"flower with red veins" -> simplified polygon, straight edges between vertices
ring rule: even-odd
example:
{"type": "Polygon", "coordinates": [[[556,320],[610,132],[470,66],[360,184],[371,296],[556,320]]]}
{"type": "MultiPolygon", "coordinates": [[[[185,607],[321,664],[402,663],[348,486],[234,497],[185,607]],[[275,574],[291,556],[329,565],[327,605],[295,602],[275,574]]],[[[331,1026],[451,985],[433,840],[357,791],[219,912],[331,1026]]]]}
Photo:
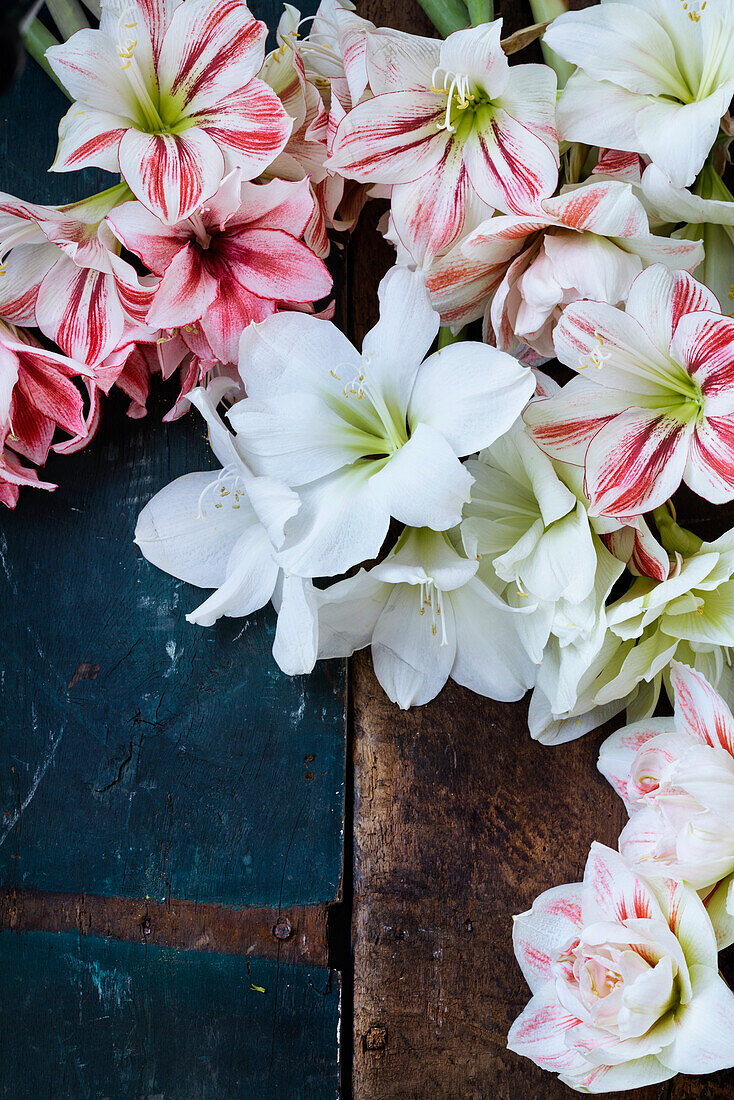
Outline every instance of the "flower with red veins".
{"type": "Polygon", "coordinates": [[[362,182],[392,185],[392,214],[400,238],[419,264],[428,255],[441,255],[463,234],[468,206],[475,194],[490,206],[518,214],[539,209],[539,203],[555,191],[558,175],[558,152],[555,118],[556,76],[548,66],[533,65],[510,66],[500,44],[502,19],[454,33],[443,42],[388,30],[379,30],[367,36],[367,70],[374,97],[359,104],[347,114],[338,127],[327,168],[362,182]]]}
{"type": "Polygon", "coordinates": [[[300,240],[313,213],[314,202],[307,180],[294,183],[276,179],[266,184],[241,183],[239,170],[233,171],[207,205],[177,225],[166,226],[140,203],[125,203],[109,217],[118,238],[161,278],[146,320],[152,328],[183,330],[185,341],[201,333],[217,360],[226,363],[237,361],[240,335],[252,321],[260,322],[277,311],[279,305],[311,303],[329,294],[333,282],[323,262],[300,240]]]}
{"type": "Polygon", "coordinates": [[[53,171],[70,171],[92,165],[121,174],[137,198],[162,220],[174,224],[189,216],[218,189],[224,177],[237,166],[246,180],[256,178],[285,147],[292,123],[279,99],[257,75],[263,64],[267,26],[254,18],[242,0],[103,0],[99,30],[80,30],[66,43],[47,50],[48,61],[75,101],[59,126],[59,145],[53,171]]]}
{"type": "Polygon", "coordinates": [[[581,1093],[609,1093],[659,1083],[679,1074],[704,1074],[730,1067],[734,1061],[734,995],[719,974],[715,930],[701,900],[690,886],[667,878],[648,882],[616,852],[597,843],[592,844],[582,882],[554,887],[537,897],[530,910],[514,918],[513,941],[516,957],[533,997],[510,1029],[507,1048],[558,1074],[561,1081],[581,1093]]]}
{"type": "Polygon", "coordinates": [[[97,427],[93,405],[85,416],[83,395],[75,383],[74,378],[89,378],[91,371],[83,365],[42,347],[28,332],[0,323],[0,502],[11,508],[16,506],[20,487],[24,485],[51,490],[57,486],[39,480],[35,466],[44,465],[51,448],[67,453],[85,445],[97,427]],[[64,432],[70,439],[53,443],[58,430],[64,432]]]}
{"type": "Polygon", "coordinates": [[[654,263],[692,270],[701,260],[702,248],[699,242],[677,240],[651,234],[645,209],[627,182],[602,180],[569,189],[557,197],[541,201],[539,211],[521,216],[493,216],[461,242],[460,248],[467,261],[466,276],[458,279],[453,295],[460,293],[459,288],[471,280],[477,285],[478,264],[493,278],[501,271],[491,302],[475,298],[470,320],[485,312],[485,339],[533,366],[554,358],[553,331],[565,306],[585,298],[617,305],[625,300],[634,280],[644,268],[654,263]]]}
{"type": "Polygon", "coordinates": [[[585,467],[585,485],[592,515],[635,516],[663,504],[683,481],[698,495],[716,504],[734,499],[734,319],[723,316],[714,294],[688,274],[654,265],[639,275],[631,287],[625,312],[604,302],[577,302],[566,309],[554,333],[555,350],[561,362],[584,375],[567,384],[559,396],[532,405],[525,414],[535,440],[547,453],[585,467]]]}
{"type": "Polygon", "coordinates": [[[158,280],[149,276],[141,277],[120,255],[121,248],[106,222],[106,214],[130,193],[124,183],[88,199],[62,207],[35,205],[0,192],[0,315],[15,324],[37,327],[69,356],[92,367],[102,361],[121,340],[127,327],[143,325],[158,280]]]}

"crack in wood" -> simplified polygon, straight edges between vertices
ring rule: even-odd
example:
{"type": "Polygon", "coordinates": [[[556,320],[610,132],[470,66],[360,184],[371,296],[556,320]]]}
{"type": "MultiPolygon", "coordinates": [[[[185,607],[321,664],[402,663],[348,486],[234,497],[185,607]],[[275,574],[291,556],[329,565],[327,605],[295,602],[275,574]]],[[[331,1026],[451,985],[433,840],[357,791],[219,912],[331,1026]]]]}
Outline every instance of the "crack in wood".
{"type": "Polygon", "coordinates": [[[174,898],[162,902],[147,898],[109,897],[97,895],[42,891],[31,888],[7,887],[0,890],[0,929],[21,933],[34,931],[69,932],[174,949],[276,959],[284,963],[296,963],[313,967],[328,967],[328,905],[293,906],[288,908],[258,907],[235,908],[174,898]]]}

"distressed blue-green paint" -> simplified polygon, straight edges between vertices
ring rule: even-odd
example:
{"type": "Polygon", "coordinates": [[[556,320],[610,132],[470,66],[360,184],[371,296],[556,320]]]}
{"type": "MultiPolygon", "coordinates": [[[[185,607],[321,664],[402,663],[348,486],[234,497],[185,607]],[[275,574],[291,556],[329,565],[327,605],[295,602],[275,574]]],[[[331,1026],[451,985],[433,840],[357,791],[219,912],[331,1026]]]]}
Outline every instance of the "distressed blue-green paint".
{"type": "MultiPolygon", "coordinates": [[[[5,716],[0,738],[0,881],[50,889],[162,897],[170,895],[236,904],[319,904],[337,897],[340,876],[344,761],[344,682],[337,666],[319,667],[310,678],[289,679],[279,672],[270,655],[274,625],[269,610],[246,621],[228,619],[208,630],[186,624],[184,617],[203,594],[159,572],[142,559],[131,542],[136,515],[153,493],[181,473],[214,466],[200,419],[162,425],[162,402],[144,422],[122,416],[122,402],[108,402],[99,439],[80,455],[52,459],[43,474],[60,485],[55,494],[23,489],[17,511],[0,515],[3,580],[0,603],[4,623],[0,701],[5,716]],[[68,687],[81,665],[100,666],[96,677],[68,687]]],[[[31,62],[19,83],[0,103],[0,188],[35,201],[71,201],[105,184],[103,173],[46,174],[55,150],[57,121],[67,106],[63,96],[31,62]]],[[[273,26],[277,8],[269,2],[253,9],[273,26]]]]}
{"type": "Polygon", "coordinates": [[[182,952],[66,934],[0,934],[0,999],[4,1017],[0,1033],[0,1095],[17,1100],[283,1100],[330,1100],[337,1095],[336,1049],[339,989],[325,971],[267,961],[182,952]]]}

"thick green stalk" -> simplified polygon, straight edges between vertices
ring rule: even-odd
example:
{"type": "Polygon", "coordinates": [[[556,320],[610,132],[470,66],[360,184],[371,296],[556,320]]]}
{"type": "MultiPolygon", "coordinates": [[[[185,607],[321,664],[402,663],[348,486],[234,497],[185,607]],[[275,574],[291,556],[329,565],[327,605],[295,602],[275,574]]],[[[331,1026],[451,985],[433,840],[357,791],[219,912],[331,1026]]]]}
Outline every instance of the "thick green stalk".
{"type": "Polygon", "coordinates": [[[89,27],[88,21],[78,0],[46,0],[46,7],[63,39],[67,40],[78,31],[89,27]]]}
{"type": "Polygon", "coordinates": [[[703,544],[703,540],[688,530],[678,525],[675,516],[675,510],[671,500],[653,510],[652,514],[663,546],[671,554],[679,553],[684,557],[697,553],[703,544]]]}
{"type": "MultiPolygon", "coordinates": [[[[530,0],[530,5],[534,18],[538,22],[551,21],[569,10],[569,0],[530,0]]],[[[562,90],[575,67],[562,59],[541,41],[541,47],[546,63],[554,69],[558,78],[558,87],[562,90]]]]}
{"type": "Polygon", "coordinates": [[[442,326],[439,330],[438,339],[438,351],[454,343],[463,341],[467,339],[467,331],[466,327],[462,327],[458,332],[453,333],[450,327],[446,326],[442,326]]]}
{"type": "Polygon", "coordinates": [[[466,0],[468,11],[472,26],[476,27],[484,23],[491,22],[494,20],[494,0],[466,0]]]}
{"type": "Polygon", "coordinates": [[[469,18],[466,6],[461,0],[418,0],[418,2],[435,27],[444,38],[455,31],[466,28],[469,24],[469,18]]]}
{"type": "Polygon", "coordinates": [[[23,41],[28,53],[57,85],[69,99],[73,99],[53,71],[45,56],[46,50],[50,47],[59,44],[53,35],[37,18],[30,25],[23,33],[23,41]]]}
{"type": "Polygon", "coordinates": [[[82,0],[87,9],[98,19],[101,17],[101,7],[100,0],[82,0]]]}

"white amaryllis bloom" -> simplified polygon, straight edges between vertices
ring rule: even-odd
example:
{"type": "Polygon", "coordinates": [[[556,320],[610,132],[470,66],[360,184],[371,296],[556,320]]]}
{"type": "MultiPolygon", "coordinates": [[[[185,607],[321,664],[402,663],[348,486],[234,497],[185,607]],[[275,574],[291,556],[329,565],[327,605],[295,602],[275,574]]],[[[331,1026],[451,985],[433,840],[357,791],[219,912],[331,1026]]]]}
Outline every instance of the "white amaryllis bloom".
{"type": "Polygon", "coordinates": [[[248,397],[234,405],[228,414],[254,472],[278,479],[297,491],[301,503],[297,514],[286,523],[279,558],[285,570],[308,577],[333,576],[378,555],[392,517],[409,526],[445,530],[457,525],[473,479],[459,460],[490,444],[512,425],[536,387],[532,373],[509,356],[478,342],[457,343],[424,359],[438,331],[439,317],[432,309],[421,277],[407,270],[394,267],[380,283],[380,321],[365,337],[361,355],[332,323],[299,313],[282,313],[244,330],[240,350],[240,371],[248,397]]]}
{"type": "Polygon", "coordinates": [[[293,124],[275,93],[257,77],[264,60],[266,24],[253,18],[244,0],[103,0],[99,30],[79,30],[69,41],[46,51],[53,70],[76,100],[60,124],[58,152],[52,171],[70,171],[92,165],[121,174],[137,198],[162,220],[175,223],[187,217],[217,190],[225,175],[238,166],[245,180],[254,179],[284,149],[293,124]]]}
{"type": "Polygon", "coordinates": [[[425,529],[407,529],[390,556],[373,568],[341,581],[318,594],[319,657],[343,657],[370,645],[376,677],[391,700],[404,709],[431,701],[450,678],[481,695],[503,701],[517,701],[533,683],[535,668],[524,647],[522,621],[532,609],[514,610],[492,590],[477,559],[469,560],[457,549],[458,537],[425,529]]]}
{"type": "Polygon", "coordinates": [[[273,600],[280,609],[272,653],[283,671],[291,675],[311,672],[316,658],[315,598],[311,584],[301,578],[283,575],[277,563],[272,540],[278,540],[285,522],[299,506],[295,495],[271,479],[254,477],[242,457],[241,447],[217,415],[216,404],[234,384],[224,378],[212,382],[207,390],[195,389],[187,396],[207,420],[211,448],[223,467],[219,470],[187,473],[162,489],[148,502],[138,519],[134,538],[146,559],[169,574],[199,587],[217,589],[197,608],[186,616],[188,622],[211,627],[221,616],[244,617],[273,600]]]}
{"type": "MultiPolygon", "coordinates": [[[[476,458],[465,463],[474,478],[471,501],[465,508],[461,528],[464,545],[470,557],[476,557],[495,573],[494,588],[510,605],[534,609],[524,624],[529,652],[539,664],[551,632],[566,646],[596,630],[598,622],[597,575],[602,563],[611,562],[611,557],[592,528],[580,488],[579,470],[551,460],[538,449],[521,421],[476,458]]],[[[624,565],[614,559],[615,577],[622,573],[624,565]]]]}
{"type": "Polygon", "coordinates": [[[624,312],[604,302],[579,302],[567,307],[553,334],[558,359],[579,373],[556,397],[530,405],[525,418],[537,443],[550,455],[585,467],[585,491],[591,502],[590,514],[617,517],[640,515],[665,503],[683,481],[697,494],[717,504],[734,498],[734,321],[722,315],[718,301],[706,287],[681,270],[672,272],[657,263],[640,274],[632,285],[624,312]]]}
{"type": "Polygon", "coordinates": [[[734,1066],[734,995],[719,974],[716,936],[705,907],[693,888],[666,878],[649,883],[617,853],[595,842],[591,847],[582,882],[560,886],[540,894],[529,911],[515,918],[513,941],[517,960],[534,996],[510,1029],[508,1047],[558,1075],[563,1082],[581,1093],[607,1093],[659,1083],[679,1073],[703,1074],[734,1066]]]}
{"type": "Polygon", "coordinates": [[[683,556],[674,545],[675,557],[667,578],[637,577],[624,595],[604,608],[600,614],[603,642],[575,674],[575,690],[549,705],[550,690],[561,681],[562,665],[539,670],[538,687],[531,703],[529,721],[532,736],[546,743],[557,743],[577,737],[627,707],[628,722],[647,719],[653,713],[672,658],[690,665],[704,674],[711,684],[731,696],[730,648],[734,646],[734,530],[711,543],[699,543],[698,549],[683,556]]]}
{"type": "MultiPolygon", "coordinates": [[[[671,663],[670,677],[674,693],[675,716],[655,718],[623,727],[603,742],[597,766],[624,801],[631,818],[619,837],[619,849],[626,859],[636,864],[647,877],[668,877],[684,880],[700,892],[704,902],[718,884],[734,875],[734,718],[727,704],[700,673],[675,661],[671,663]]],[[[721,950],[734,942],[734,896],[730,897],[720,913],[711,914],[721,950]]]]}
{"type": "Polygon", "coordinates": [[[726,113],[734,93],[734,7],[729,0],[602,0],[600,5],[560,15],[546,31],[544,42],[563,58],[579,67],[579,71],[570,77],[558,104],[559,136],[568,140],[645,154],[666,173],[673,184],[682,188],[693,183],[716,139],[722,116],[726,113]]]}

